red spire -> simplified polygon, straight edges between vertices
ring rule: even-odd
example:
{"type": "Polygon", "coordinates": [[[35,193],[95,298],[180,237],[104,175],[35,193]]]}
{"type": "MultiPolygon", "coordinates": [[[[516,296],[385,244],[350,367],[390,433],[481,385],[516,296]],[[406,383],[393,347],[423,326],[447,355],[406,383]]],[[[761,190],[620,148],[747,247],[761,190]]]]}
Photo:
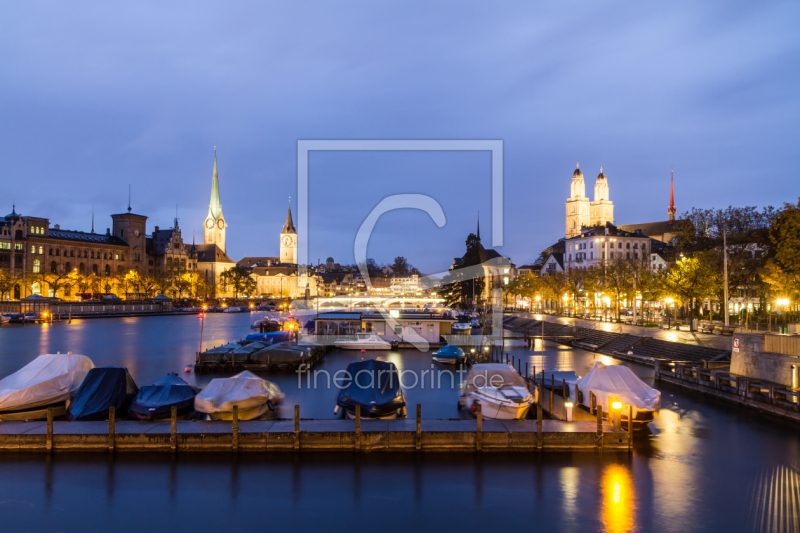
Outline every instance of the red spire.
{"type": "Polygon", "coordinates": [[[671,174],[671,184],[670,205],[668,210],[669,220],[670,222],[674,222],[675,218],[676,209],[674,203],[674,169],[672,169],[671,174]]]}

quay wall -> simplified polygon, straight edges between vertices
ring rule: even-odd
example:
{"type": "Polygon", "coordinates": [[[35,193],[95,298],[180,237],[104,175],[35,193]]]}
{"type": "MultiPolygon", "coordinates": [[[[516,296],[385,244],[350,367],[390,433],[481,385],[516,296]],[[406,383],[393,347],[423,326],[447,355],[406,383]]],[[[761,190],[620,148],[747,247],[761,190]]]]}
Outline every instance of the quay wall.
{"type": "Polygon", "coordinates": [[[798,372],[800,368],[800,356],[767,352],[763,351],[764,343],[764,336],[757,334],[736,333],[733,338],[733,347],[731,357],[731,373],[780,384],[789,387],[798,387],[798,372]]]}

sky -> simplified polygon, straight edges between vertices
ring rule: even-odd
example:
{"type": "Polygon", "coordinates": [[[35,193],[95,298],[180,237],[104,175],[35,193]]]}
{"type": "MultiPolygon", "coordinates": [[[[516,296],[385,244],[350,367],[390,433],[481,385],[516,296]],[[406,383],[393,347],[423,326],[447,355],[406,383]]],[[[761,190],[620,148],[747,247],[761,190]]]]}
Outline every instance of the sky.
{"type": "MultiPolygon", "coordinates": [[[[0,35],[0,208],[48,218],[62,228],[89,231],[93,208],[98,232],[112,225],[109,216],[127,209],[129,184],[133,211],[148,216],[148,228],[172,226],[176,211],[185,241],[202,242],[202,226],[208,207],[215,145],[229,257],[276,256],[289,200],[297,210],[297,141],[303,139],[494,139],[503,141],[503,246],[495,248],[518,265],[534,262],[540,251],[564,235],[565,202],[575,164],[579,162],[592,197],[595,176],[603,166],[619,225],[667,219],[670,171],[674,165],[676,206],[680,214],[694,207],[779,206],[800,197],[800,35],[799,2],[479,2],[474,1],[262,2],[19,2],[3,4],[4,31],[0,35]]],[[[440,203],[447,219],[441,229],[421,210],[394,211],[381,217],[370,240],[368,256],[383,264],[402,254],[425,273],[446,270],[480,220],[484,246],[491,247],[491,158],[489,152],[314,152],[309,163],[309,259],[352,264],[355,232],[384,196],[400,193],[428,194],[440,203]]]]}

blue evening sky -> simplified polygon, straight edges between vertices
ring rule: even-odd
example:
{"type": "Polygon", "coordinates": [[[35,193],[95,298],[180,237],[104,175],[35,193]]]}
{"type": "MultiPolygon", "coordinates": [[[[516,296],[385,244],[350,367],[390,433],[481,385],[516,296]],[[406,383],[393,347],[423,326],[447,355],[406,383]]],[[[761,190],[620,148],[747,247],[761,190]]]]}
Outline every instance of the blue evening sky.
{"type": "MultiPolygon", "coordinates": [[[[800,2],[540,2],[410,1],[318,2],[9,2],[2,4],[3,31],[0,35],[0,143],[3,165],[0,199],[4,215],[14,201],[22,214],[48,217],[63,228],[89,230],[93,206],[99,231],[110,226],[109,214],[124,211],[131,183],[134,211],[149,216],[148,226],[171,226],[176,204],[185,240],[202,242],[202,225],[208,204],[214,144],[218,147],[222,208],[228,223],[228,253],[235,261],[246,255],[276,255],[289,195],[296,211],[296,144],[298,139],[503,139],[505,152],[505,246],[497,249],[521,266],[564,234],[564,205],[576,161],[585,172],[589,197],[600,165],[607,175],[618,224],[664,220],[668,205],[670,166],[675,166],[677,208],[778,205],[799,198],[800,134],[800,2]]],[[[444,270],[460,254],[480,210],[483,242],[489,247],[491,199],[489,153],[361,153],[317,153],[311,157],[310,258],[353,262],[353,236],[366,215],[386,195],[400,192],[427,193],[442,203],[448,223],[441,229],[418,210],[384,215],[371,241],[369,255],[383,264],[402,254],[425,272],[444,270]]]]}

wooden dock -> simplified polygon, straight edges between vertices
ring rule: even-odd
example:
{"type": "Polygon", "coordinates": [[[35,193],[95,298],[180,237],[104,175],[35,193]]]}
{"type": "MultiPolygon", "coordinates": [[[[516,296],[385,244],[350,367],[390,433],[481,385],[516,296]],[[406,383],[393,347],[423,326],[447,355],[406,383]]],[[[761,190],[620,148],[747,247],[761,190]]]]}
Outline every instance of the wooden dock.
{"type": "Polygon", "coordinates": [[[461,452],[492,451],[629,451],[630,438],[627,431],[614,431],[611,424],[592,421],[565,422],[553,420],[522,420],[508,421],[486,420],[405,420],[304,420],[226,421],[184,421],[50,422],[0,422],[0,452],[183,452],[237,452],[348,451],[362,452],[457,451],[461,452]]]}

